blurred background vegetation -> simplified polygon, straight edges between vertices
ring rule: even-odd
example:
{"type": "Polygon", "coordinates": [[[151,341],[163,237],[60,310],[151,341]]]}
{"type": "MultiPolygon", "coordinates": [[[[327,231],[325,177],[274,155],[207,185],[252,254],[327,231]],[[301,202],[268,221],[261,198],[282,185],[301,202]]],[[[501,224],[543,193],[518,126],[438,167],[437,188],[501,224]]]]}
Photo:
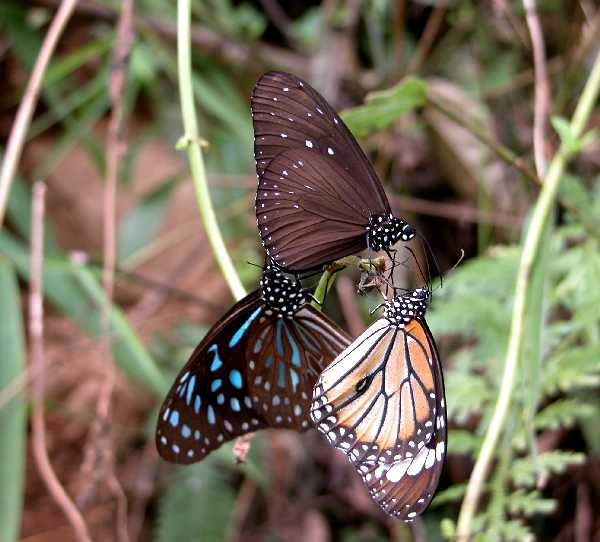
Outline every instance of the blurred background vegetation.
{"type": "MultiPolygon", "coordinates": [[[[463,249],[466,258],[435,292],[428,319],[443,356],[450,424],[449,454],[437,496],[428,512],[411,527],[393,522],[378,512],[349,463],[314,433],[263,432],[254,439],[247,465],[235,466],[229,444],[193,467],[177,468],[158,460],[153,435],[157,407],[165,389],[202,335],[233,301],[211,254],[197,210],[186,157],[175,145],[183,133],[177,84],[176,3],[169,0],[134,1],[134,30],[120,95],[123,158],[118,164],[115,299],[110,315],[117,380],[110,396],[110,424],[95,424],[108,362],[100,344],[103,205],[110,116],[116,105],[110,93],[121,1],[79,0],[49,64],[9,198],[0,245],[0,541],[70,540],[74,534],[36,471],[29,443],[29,389],[40,375],[25,368],[32,181],[44,180],[48,185],[44,269],[46,446],[58,478],[78,505],[94,540],[307,541],[452,540],[465,488],[497,400],[508,342],[521,241],[539,191],[534,165],[533,138],[535,83],[531,42],[522,2],[506,0],[419,0],[277,1],[193,0],[193,88],[213,201],[228,248],[246,288],[254,288],[259,270],[245,262],[262,262],[253,212],[255,181],[249,96],[257,76],[271,69],[284,69],[308,80],[340,110],[370,156],[396,211],[427,238],[443,272],[453,267],[463,249]]],[[[531,296],[513,396],[474,522],[474,540],[600,540],[600,393],[600,142],[589,136],[584,146],[572,141],[572,161],[562,179],[554,219],[545,233],[530,285],[531,296]]],[[[600,7],[592,0],[539,0],[537,6],[545,40],[555,131],[547,129],[543,152],[550,158],[561,141],[570,143],[568,122],[599,49],[600,7]]],[[[0,4],[0,137],[2,153],[30,74],[59,0],[3,0],[0,4]]],[[[325,308],[354,335],[369,323],[369,301],[353,295],[355,275],[340,276],[325,308]]],[[[600,126],[600,109],[595,109],[588,127],[600,126]]]]}

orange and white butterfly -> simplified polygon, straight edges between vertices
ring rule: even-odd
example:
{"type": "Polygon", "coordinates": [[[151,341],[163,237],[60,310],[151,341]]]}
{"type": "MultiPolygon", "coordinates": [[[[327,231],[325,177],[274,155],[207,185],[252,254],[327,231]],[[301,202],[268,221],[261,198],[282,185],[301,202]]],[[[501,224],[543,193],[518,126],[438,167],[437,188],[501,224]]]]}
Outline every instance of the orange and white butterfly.
{"type": "Polygon", "coordinates": [[[430,293],[428,288],[419,288],[408,294],[384,302],[384,316],[373,324],[335,359],[322,373],[314,388],[311,417],[318,430],[325,434],[331,444],[345,453],[358,470],[376,502],[389,514],[409,521],[426,509],[437,487],[446,451],[446,417],[442,369],[434,339],[424,319],[430,293]]]}

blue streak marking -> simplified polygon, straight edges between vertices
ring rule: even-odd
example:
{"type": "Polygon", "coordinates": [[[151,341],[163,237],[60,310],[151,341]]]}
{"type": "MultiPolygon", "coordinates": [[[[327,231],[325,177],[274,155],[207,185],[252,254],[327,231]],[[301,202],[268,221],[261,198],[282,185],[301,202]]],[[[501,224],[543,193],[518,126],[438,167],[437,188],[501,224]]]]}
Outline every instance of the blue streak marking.
{"type": "Polygon", "coordinates": [[[180,383],[184,383],[188,377],[190,373],[190,371],[186,371],[180,378],[179,381],[180,383]]]}
{"type": "Polygon", "coordinates": [[[186,402],[187,405],[189,406],[191,402],[194,389],[196,380],[196,376],[195,375],[190,378],[190,379],[187,385],[186,402]]]}
{"type": "Polygon", "coordinates": [[[200,431],[196,430],[194,432],[194,439],[196,440],[200,440],[201,436],[201,435],[200,431]]]}
{"type": "Polygon", "coordinates": [[[186,425],[185,424],[182,426],[181,433],[184,438],[186,438],[190,437],[191,433],[191,429],[186,425]]]}
{"type": "Polygon", "coordinates": [[[281,388],[285,389],[286,382],[285,381],[285,366],[281,361],[278,365],[278,386],[281,388]]]}
{"type": "Polygon", "coordinates": [[[179,422],[179,412],[175,410],[173,410],[170,415],[169,422],[173,427],[177,427],[177,426],[179,422]]]}
{"type": "Polygon", "coordinates": [[[207,417],[209,424],[213,425],[216,423],[216,419],[213,407],[211,406],[213,405],[209,405],[207,409],[207,417]]]}
{"type": "Polygon", "coordinates": [[[288,340],[292,348],[292,364],[298,367],[301,367],[299,348],[295,340],[286,324],[285,329],[288,340]]]}
{"type": "Polygon", "coordinates": [[[272,367],[274,360],[272,356],[269,356],[265,361],[265,366],[268,368],[272,367]]]}
{"type": "Polygon", "coordinates": [[[299,383],[299,377],[296,371],[295,370],[290,368],[290,374],[292,382],[293,391],[296,392],[296,388],[298,387],[299,383]]]}
{"type": "Polygon", "coordinates": [[[276,326],[276,333],[275,342],[277,354],[280,356],[284,356],[284,352],[281,334],[282,321],[278,319],[276,326]]]}
{"type": "Polygon", "coordinates": [[[210,366],[210,371],[213,372],[219,369],[223,364],[218,352],[218,346],[219,345],[215,344],[208,349],[209,352],[214,352],[214,357],[212,362],[210,366]]]}
{"type": "Polygon", "coordinates": [[[194,410],[196,414],[199,414],[200,409],[202,401],[201,402],[201,397],[198,395],[196,395],[194,402],[194,410]]]}
{"type": "Polygon", "coordinates": [[[235,388],[240,389],[242,388],[243,380],[242,382],[242,377],[241,372],[235,369],[230,371],[229,375],[229,379],[231,383],[235,388]]]}
{"type": "Polygon", "coordinates": [[[218,390],[221,387],[222,383],[222,379],[218,378],[220,379],[215,379],[211,384],[211,391],[214,392],[218,390]]]}
{"type": "Polygon", "coordinates": [[[251,324],[258,315],[262,309],[261,306],[254,311],[239,329],[238,329],[229,342],[228,347],[232,348],[236,346],[251,324]]]}
{"type": "Polygon", "coordinates": [[[230,399],[230,405],[233,411],[239,412],[241,409],[241,407],[238,399],[234,397],[230,399]]]}
{"type": "Polygon", "coordinates": [[[225,397],[224,394],[220,393],[217,397],[217,402],[219,405],[223,405],[225,401],[225,397]]]}
{"type": "Polygon", "coordinates": [[[263,342],[261,338],[257,339],[253,349],[253,352],[256,353],[260,352],[263,342]]]}

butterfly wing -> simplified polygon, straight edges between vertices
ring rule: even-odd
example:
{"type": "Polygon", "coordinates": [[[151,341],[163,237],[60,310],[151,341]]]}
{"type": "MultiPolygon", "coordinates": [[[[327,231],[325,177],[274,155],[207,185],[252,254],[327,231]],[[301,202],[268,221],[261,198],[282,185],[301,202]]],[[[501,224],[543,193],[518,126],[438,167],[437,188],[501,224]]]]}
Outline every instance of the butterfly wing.
{"type": "Polygon", "coordinates": [[[335,447],[343,451],[353,463],[387,464],[414,454],[431,440],[435,422],[437,393],[435,381],[438,364],[424,327],[418,320],[413,320],[404,327],[392,325],[387,319],[381,318],[371,326],[359,337],[324,370],[315,387],[311,415],[317,427],[335,447]]]}
{"type": "Polygon", "coordinates": [[[263,75],[256,83],[251,100],[255,138],[255,158],[257,162],[257,172],[260,177],[272,159],[283,151],[296,148],[311,148],[332,159],[343,169],[352,174],[374,213],[389,214],[390,206],[382,186],[368,159],[349,130],[326,100],[306,82],[291,74],[280,72],[270,72],[263,75]]]}
{"type": "Polygon", "coordinates": [[[268,426],[267,422],[254,410],[246,378],[246,345],[251,330],[261,318],[265,318],[265,308],[257,290],[239,302],[215,325],[196,348],[176,379],[160,410],[156,433],[156,444],[160,455],[167,461],[187,464],[199,461],[223,443],[237,436],[268,426]]]}
{"type": "Polygon", "coordinates": [[[367,234],[370,212],[365,199],[353,177],[334,160],[313,150],[301,148],[284,151],[272,160],[259,180],[256,198],[257,224],[266,250],[279,266],[296,271],[309,269],[362,250],[367,246],[367,234]]]}
{"type": "Polygon", "coordinates": [[[325,99],[307,83],[292,75],[279,72],[269,72],[261,77],[255,87],[251,100],[255,138],[255,156],[259,181],[256,204],[256,211],[260,234],[267,250],[284,268],[294,271],[306,270],[366,248],[366,226],[371,215],[390,215],[390,206],[382,186],[369,161],[350,132],[325,99]],[[291,173],[286,191],[278,190],[276,185],[286,170],[291,173]],[[304,164],[303,175],[292,175],[291,168],[304,164]],[[300,239],[305,248],[300,249],[297,244],[300,239]],[[278,207],[277,212],[265,212],[278,207]],[[305,247],[310,246],[312,251],[306,252],[305,247]]]}
{"type": "Polygon", "coordinates": [[[321,371],[345,348],[351,343],[350,338],[332,321],[323,314],[307,304],[296,313],[292,319],[279,318],[271,325],[258,325],[248,343],[248,380],[249,392],[255,408],[272,427],[284,427],[304,431],[309,428],[310,399],[313,387],[321,371]]]}
{"type": "Polygon", "coordinates": [[[432,335],[424,322],[421,326],[433,355],[435,368],[436,420],[432,438],[413,456],[385,465],[359,465],[358,469],[373,498],[386,513],[408,522],[424,512],[429,505],[437,488],[445,459],[447,441],[446,416],[444,393],[443,375],[438,353],[432,335]]]}

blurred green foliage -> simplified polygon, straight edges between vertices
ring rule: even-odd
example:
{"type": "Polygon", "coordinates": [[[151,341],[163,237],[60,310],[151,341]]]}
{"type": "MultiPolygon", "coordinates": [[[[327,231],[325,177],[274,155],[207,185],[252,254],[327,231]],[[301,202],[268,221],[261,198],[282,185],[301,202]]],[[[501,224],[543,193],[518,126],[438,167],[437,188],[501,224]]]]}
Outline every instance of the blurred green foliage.
{"type": "MultiPolygon", "coordinates": [[[[479,540],[529,540],[545,531],[538,518],[551,516],[560,505],[548,487],[562,474],[600,454],[600,437],[594,423],[600,415],[600,328],[599,324],[600,288],[600,175],[589,173],[589,166],[574,167],[561,184],[560,228],[547,230],[540,267],[534,275],[526,345],[510,418],[495,455],[496,462],[486,487],[486,502],[476,520],[479,540]],[[550,432],[580,435],[584,443],[570,447],[571,441],[538,451],[535,438],[550,432]]],[[[449,4],[438,40],[416,74],[404,77],[420,42],[420,29],[428,21],[429,3],[410,3],[419,26],[395,35],[392,1],[366,1],[358,15],[358,35],[351,45],[362,72],[354,78],[370,90],[364,103],[342,113],[351,128],[370,149],[382,141],[422,142],[431,128],[419,113],[427,104],[432,76],[450,81],[489,112],[498,134],[519,154],[532,154],[520,132],[529,130],[533,90],[520,82],[531,61],[529,52],[502,17],[492,17],[485,3],[463,0],[449,4]],[[513,125],[520,116],[526,118],[525,127],[513,125]]],[[[74,146],[80,146],[101,176],[105,168],[104,140],[93,129],[109,112],[108,86],[118,1],[98,2],[111,15],[88,23],[89,40],[55,55],[44,80],[41,105],[28,134],[29,140],[44,136],[51,140],[50,149],[12,186],[7,228],[0,231],[0,327],[3,357],[0,386],[8,385],[22,370],[22,325],[13,273],[28,282],[31,196],[27,181],[51,176],[74,146]]],[[[475,459],[496,401],[509,333],[515,280],[520,253],[517,237],[481,223],[475,226],[479,251],[446,277],[443,288],[436,290],[427,318],[443,352],[450,421],[449,455],[475,459]]],[[[136,1],[136,37],[129,62],[124,100],[127,119],[142,110],[143,121],[131,136],[119,174],[119,191],[129,193],[140,153],[151,139],[159,137],[174,147],[182,132],[178,100],[174,34],[150,22],[175,25],[177,4],[169,0],[136,1]]],[[[267,482],[259,437],[255,442],[248,467],[232,466],[230,447],[225,447],[194,467],[180,468],[160,482],[154,540],[222,540],[228,534],[237,491],[246,476],[261,489],[267,482]]],[[[193,88],[199,109],[201,136],[210,143],[206,153],[209,173],[239,177],[253,174],[252,129],[247,97],[258,68],[249,61],[239,63],[195,47],[193,88]]],[[[159,398],[205,328],[185,323],[156,335],[147,350],[122,310],[116,306],[110,314],[117,338],[114,345],[115,359],[135,387],[139,381],[159,398]]],[[[96,266],[74,263],[60,246],[51,215],[46,226],[44,287],[46,298],[54,308],[92,335],[98,336],[102,295],[96,266]]],[[[185,170],[165,178],[125,213],[118,227],[119,264],[135,268],[155,247],[166,210],[185,170]]],[[[209,0],[193,2],[195,23],[216,34],[222,47],[237,46],[256,52],[274,29],[258,3],[209,0]]],[[[248,218],[252,191],[242,183],[213,187],[213,198],[225,236],[242,279],[249,285],[255,282],[259,271],[245,262],[261,263],[255,233],[248,218]]],[[[0,447],[0,481],[12,489],[1,502],[0,517],[10,516],[13,524],[0,521],[8,540],[17,539],[17,513],[22,497],[24,407],[12,401],[0,407],[4,447],[0,447]]],[[[51,10],[15,0],[0,3],[0,31],[13,60],[27,72],[36,59],[51,10]]],[[[298,44],[295,53],[307,66],[324,56],[331,44],[331,34],[345,27],[350,9],[340,4],[330,13],[323,5],[306,8],[289,23],[289,37],[298,44]]],[[[572,154],[584,153],[596,134],[575,142],[565,120],[585,70],[583,62],[572,62],[556,80],[555,128],[561,141],[572,142],[572,154]]],[[[463,479],[439,492],[424,519],[429,541],[454,537],[457,507],[466,489],[463,479]]],[[[483,183],[478,167],[471,169],[480,208],[494,211],[493,191],[483,183]]],[[[569,16],[568,7],[556,2],[538,2],[546,15],[569,16]]],[[[19,101],[23,87],[2,97],[2,109],[9,112],[19,101]]],[[[340,528],[340,540],[364,540],[355,528],[340,528]]],[[[520,2],[511,2],[510,17],[522,17],[520,2]]],[[[530,188],[520,185],[519,197],[526,202],[530,188]]],[[[425,145],[430,161],[443,160],[425,145]]],[[[150,412],[146,426],[153,428],[156,411],[150,412]]],[[[550,48],[557,49],[561,43],[549,36],[550,48]]],[[[274,66],[262,60],[264,72],[274,66]]]]}

